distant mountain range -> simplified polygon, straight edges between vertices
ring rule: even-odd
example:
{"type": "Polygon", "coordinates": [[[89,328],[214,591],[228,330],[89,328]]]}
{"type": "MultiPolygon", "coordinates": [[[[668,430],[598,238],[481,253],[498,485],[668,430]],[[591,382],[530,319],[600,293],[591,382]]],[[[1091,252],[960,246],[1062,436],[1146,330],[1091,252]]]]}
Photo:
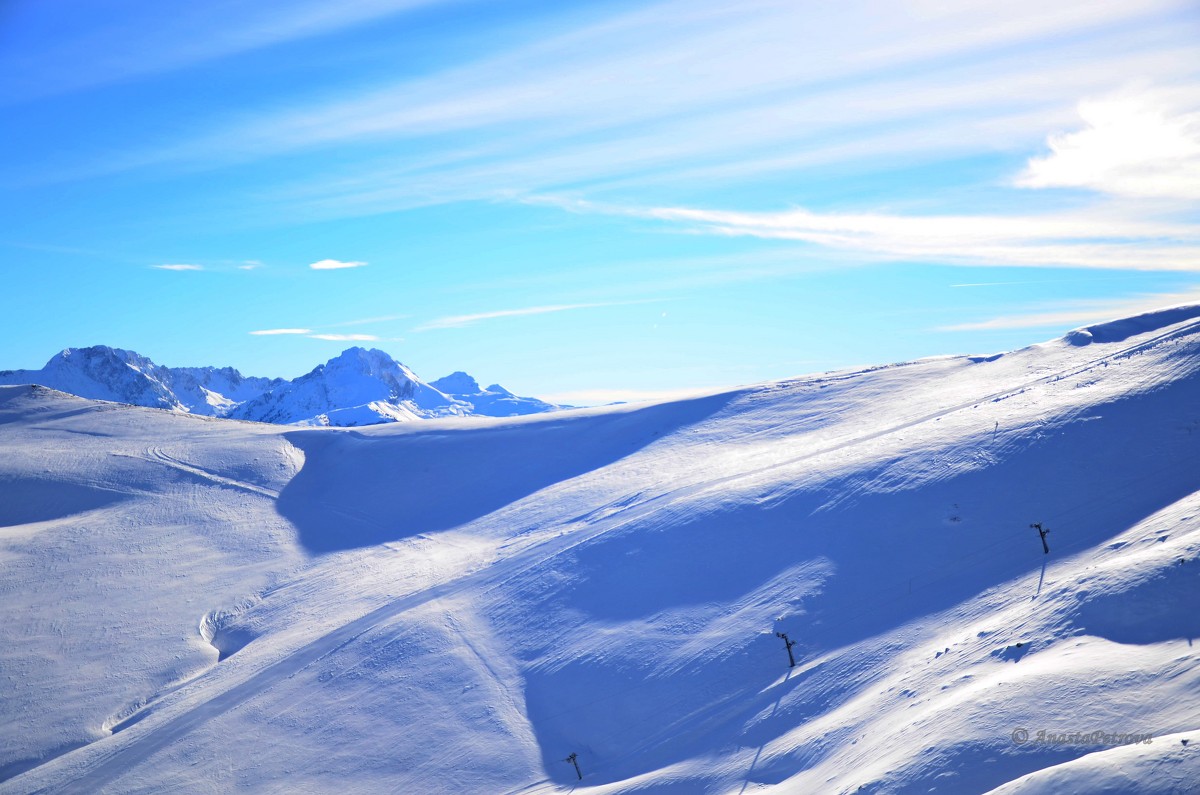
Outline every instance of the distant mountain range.
{"type": "Polygon", "coordinates": [[[552,411],[563,407],[533,398],[516,396],[496,383],[484,389],[470,376],[460,371],[427,384],[384,351],[354,347],[295,380],[246,377],[232,367],[164,367],[137,353],[105,346],[67,349],[54,356],[41,370],[0,370],[0,385],[38,384],[82,397],[187,413],[280,424],[354,426],[450,416],[508,417],[552,411]]]}

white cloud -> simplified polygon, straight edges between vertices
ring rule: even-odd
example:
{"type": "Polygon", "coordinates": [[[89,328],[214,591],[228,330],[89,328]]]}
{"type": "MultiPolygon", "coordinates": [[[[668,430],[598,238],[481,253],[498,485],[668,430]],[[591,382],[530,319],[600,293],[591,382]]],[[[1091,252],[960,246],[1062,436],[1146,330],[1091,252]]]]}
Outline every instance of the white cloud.
{"type": "Polygon", "coordinates": [[[257,260],[245,260],[242,265],[237,266],[239,270],[244,270],[248,271],[264,267],[264,263],[257,260]]]}
{"type": "Polygon", "coordinates": [[[671,222],[696,232],[805,242],[880,259],[928,261],[964,265],[993,265],[1170,271],[1200,271],[1200,226],[1128,219],[1097,211],[1085,214],[985,216],[907,215],[876,213],[818,213],[800,209],[777,212],[746,212],[676,207],[637,208],[543,198],[543,202],[576,212],[595,212],[671,222]]]}
{"type": "Polygon", "coordinates": [[[366,266],[369,263],[362,261],[342,261],[331,259],[325,259],[310,264],[309,267],[314,270],[331,270],[357,268],[366,266]]]}
{"type": "Polygon", "coordinates": [[[421,331],[468,326],[483,321],[500,318],[537,315],[583,309],[653,302],[651,301],[626,301],[624,302],[606,302],[548,305],[464,315],[442,317],[419,326],[413,331],[421,331]]]}
{"type": "MultiPolygon", "coordinates": [[[[381,337],[371,334],[353,334],[330,333],[325,332],[317,333],[312,329],[306,328],[280,328],[248,332],[253,335],[304,335],[310,338],[331,341],[379,341],[381,337]]],[[[332,328],[360,325],[400,318],[405,315],[395,315],[386,317],[370,318],[329,325],[332,328]]],[[[394,339],[390,341],[404,341],[401,339],[394,339]]]]}
{"type": "Polygon", "coordinates": [[[380,339],[378,336],[366,334],[329,334],[324,333],[320,334],[310,334],[309,337],[313,339],[332,341],[377,341],[380,339]]]}
{"type": "Polygon", "coordinates": [[[1160,90],[1133,92],[1080,103],[1078,111],[1085,126],[1076,132],[1053,135],[1048,138],[1049,155],[1030,159],[1025,170],[1016,180],[1017,185],[1030,188],[1084,188],[1116,195],[1200,200],[1200,92],[1173,93],[1160,90]]]}
{"type": "Polygon", "coordinates": [[[1151,294],[1128,299],[1074,301],[1056,305],[1053,309],[1042,306],[1019,312],[978,321],[941,327],[935,330],[948,332],[1001,330],[1031,328],[1064,328],[1136,315],[1165,307],[1200,303],[1200,290],[1188,292],[1151,294]]]}
{"type": "Polygon", "coordinates": [[[203,266],[192,264],[161,264],[152,266],[157,269],[172,271],[199,271],[204,270],[203,266]]]}

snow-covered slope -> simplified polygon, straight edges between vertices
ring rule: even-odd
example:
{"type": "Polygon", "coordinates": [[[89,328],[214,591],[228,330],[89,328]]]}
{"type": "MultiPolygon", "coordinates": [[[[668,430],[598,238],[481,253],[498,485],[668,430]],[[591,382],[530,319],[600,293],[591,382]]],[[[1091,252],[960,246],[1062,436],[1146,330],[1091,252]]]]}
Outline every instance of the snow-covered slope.
{"type": "Polygon", "coordinates": [[[244,424],[96,403],[33,387],[0,388],[0,587],[8,614],[0,626],[0,793],[84,792],[885,793],[1190,793],[1200,777],[1200,306],[1104,324],[1004,356],[940,358],[852,372],[829,373],[674,402],[571,411],[509,419],[450,418],[349,430],[244,424]],[[1032,523],[1049,529],[1047,556],[1032,523]]]}
{"type": "Polygon", "coordinates": [[[462,371],[457,371],[450,375],[431,382],[431,386],[456,400],[471,405],[471,413],[482,416],[501,417],[521,416],[555,410],[562,407],[535,398],[517,396],[497,384],[482,388],[474,378],[462,371]]]}

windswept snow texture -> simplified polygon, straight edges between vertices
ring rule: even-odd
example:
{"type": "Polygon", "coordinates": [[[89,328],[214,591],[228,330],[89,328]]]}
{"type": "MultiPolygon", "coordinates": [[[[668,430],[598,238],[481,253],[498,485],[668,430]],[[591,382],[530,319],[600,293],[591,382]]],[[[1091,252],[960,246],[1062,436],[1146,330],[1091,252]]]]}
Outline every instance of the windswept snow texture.
{"type": "Polygon", "coordinates": [[[172,368],[161,366],[134,352],[102,346],[61,351],[40,370],[0,370],[0,385],[36,384],[87,398],[188,413],[280,424],[348,427],[440,417],[470,415],[504,417],[554,411],[564,407],[527,397],[518,397],[496,384],[482,390],[471,377],[459,371],[430,386],[383,351],[354,347],[296,380],[247,377],[232,368],[194,367],[172,368]],[[437,384],[462,391],[452,395],[437,384]]]}
{"type": "MultiPolygon", "coordinates": [[[[455,417],[346,430],[239,423],[88,401],[38,387],[0,387],[0,686],[0,793],[300,792],[523,793],[1193,793],[1200,775],[1200,306],[1097,326],[1004,356],[943,358],[800,378],[670,403],[609,407],[507,419],[455,417]],[[1046,555],[1033,523],[1050,530],[1046,555]]],[[[366,373],[373,363],[350,358],[343,366],[366,373]]]]}

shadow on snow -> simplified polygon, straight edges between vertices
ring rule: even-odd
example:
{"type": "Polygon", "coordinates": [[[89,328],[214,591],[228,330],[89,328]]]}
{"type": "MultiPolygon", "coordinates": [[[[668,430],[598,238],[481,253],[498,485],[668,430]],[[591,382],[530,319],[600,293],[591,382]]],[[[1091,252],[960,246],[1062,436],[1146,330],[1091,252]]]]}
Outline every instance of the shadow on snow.
{"type": "Polygon", "coordinates": [[[481,517],[547,487],[608,465],[683,427],[698,422],[722,408],[734,395],[722,394],[685,401],[590,415],[549,415],[536,421],[481,427],[447,427],[394,434],[352,431],[308,430],[287,433],[287,438],[306,455],[305,465],[279,496],[278,511],[297,527],[303,547],[316,554],[368,546],[455,527],[481,517]]]}

